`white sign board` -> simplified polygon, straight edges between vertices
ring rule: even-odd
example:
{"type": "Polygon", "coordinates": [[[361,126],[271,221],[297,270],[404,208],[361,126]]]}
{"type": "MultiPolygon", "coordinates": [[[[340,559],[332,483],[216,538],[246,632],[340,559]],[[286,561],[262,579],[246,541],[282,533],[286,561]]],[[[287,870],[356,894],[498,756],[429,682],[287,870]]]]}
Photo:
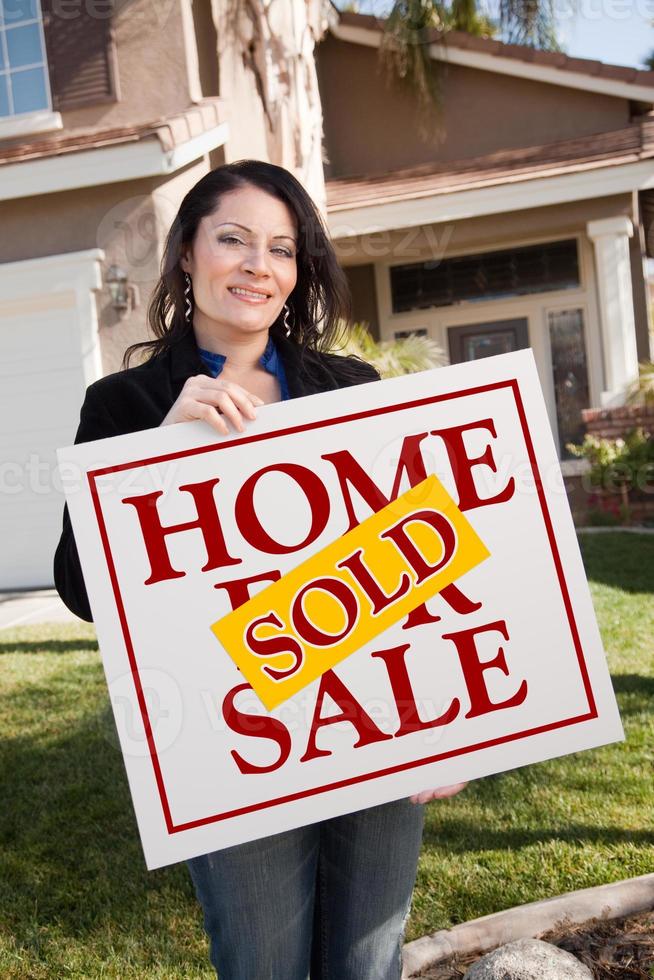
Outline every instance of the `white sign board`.
{"type": "Polygon", "coordinates": [[[618,740],[623,735],[531,350],[265,406],[244,433],[220,437],[204,423],[182,423],[84,444],[59,451],[62,476],[88,591],[147,865],[151,868],[436,787],[505,770],[618,740]],[[431,473],[439,478],[491,555],[461,578],[268,712],[209,627],[431,473]]]}

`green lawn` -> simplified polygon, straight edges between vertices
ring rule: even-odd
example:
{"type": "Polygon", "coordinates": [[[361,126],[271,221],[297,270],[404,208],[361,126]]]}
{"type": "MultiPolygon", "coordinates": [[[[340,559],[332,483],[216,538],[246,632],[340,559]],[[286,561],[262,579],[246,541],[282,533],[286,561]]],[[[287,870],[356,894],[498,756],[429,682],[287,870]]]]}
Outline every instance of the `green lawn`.
{"type": "MultiPolygon", "coordinates": [[[[2,808],[0,815],[0,974],[1,978],[118,978],[122,980],[211,977],[200,913],[183,865],[146,873],[92,629],[89,625],[25,627],[0,633],[0,705],[2,808]]],[[[458,799],[431,804],[408,938],[513,905],[573,889],[654,871],[652,814],[654,742],[654,536],[615,534],[582,537],[582,546],[627,735],[625,743],[518,770],[474,783],[458,799]]]]}

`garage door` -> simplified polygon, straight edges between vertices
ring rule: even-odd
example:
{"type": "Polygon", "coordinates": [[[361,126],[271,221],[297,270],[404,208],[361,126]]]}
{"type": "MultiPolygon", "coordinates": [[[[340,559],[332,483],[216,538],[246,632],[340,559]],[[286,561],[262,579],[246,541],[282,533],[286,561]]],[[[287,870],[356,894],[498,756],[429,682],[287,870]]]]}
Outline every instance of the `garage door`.
{"type": "MultiPolygon", "coordinates": [[[[80,291],[64,290],[47,294],[8,298],[7,268],[32,265],[32,261],[0,266],[3,279],[0,311],[0,589],[8,590],[51,586],[53,554],[59,537],[64,499],[56,467],[56,448],[73,443],[85,389],[89,370],[89,337],[98,332],[80,320],[89,319],[90,301],[94,304],[90,319],[95,320],[95,297],[86,290],[86,304],[80,304],[80,291]]],[[[58,268],[57,285],[62,288],[62,269],[58,268]]]]}

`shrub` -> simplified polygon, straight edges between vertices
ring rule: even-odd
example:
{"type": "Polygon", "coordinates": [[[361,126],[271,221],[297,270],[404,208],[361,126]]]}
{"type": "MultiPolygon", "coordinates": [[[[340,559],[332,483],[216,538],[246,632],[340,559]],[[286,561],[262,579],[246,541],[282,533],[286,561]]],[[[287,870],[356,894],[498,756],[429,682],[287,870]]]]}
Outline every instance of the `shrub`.
{"type": "Polygon", "coordinates": [[[447,364],[447,359],[443,350],[436,342],[426,336],[412,335],[402,339],[383,341],[376,341],[363,323],[352,323],[347,330],[345,341],[341,349],[343,353],[357,355],[376,367],[384,379],[431,369],[447,364]]]}
{"type": "Polygon", "coordinates": [[[608,492],[619,493],[634,489],[645,491],[651,486],[654,490],[654,439],[640,427],[630,430],[624,437],[613,440],[600,438],[586,434],[582,445],[568,444],[567,448],[576,457],[586,459],[590,465],[590,481],[592,486],[608,492]]]}
{"type": "Polygon", "coordinates": [[[654,362],[644,362],[639,364],[639,374],[638,378],[630,387],[627,393],[627,403],[634,405],[654,405],[654,362]]]}

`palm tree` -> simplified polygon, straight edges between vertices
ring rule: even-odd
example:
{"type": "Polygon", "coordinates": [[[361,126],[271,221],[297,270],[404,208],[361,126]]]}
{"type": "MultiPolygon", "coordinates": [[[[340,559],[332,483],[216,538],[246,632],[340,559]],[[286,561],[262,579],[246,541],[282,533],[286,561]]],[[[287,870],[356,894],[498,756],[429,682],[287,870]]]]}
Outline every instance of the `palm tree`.
{"type": "MultiPolygon", "coordinates": [[[[427,111],[421,116],[425,120],[436,115],[439,139],[443,130],[438,124],[442,102],[441,85],[443,62],[431,59],[428,46],[436,39],[446,45],[448,31],[457,30],[484,37],[502,36],[502,40],[550,50],[559,50],[554,28],[554,0],[499,0],[499,18],[496,24],[483,13],[480,0],[371,0],[387,14],[380,49],[380,63],[390,83],[406,85],[427,111]]],[[[291,77],[311,78],[315,76],[313,56],[284,44],[276,34],[271,18],[271,3],[266,0],[214,0],[213,6],[219,16],[219,35],[226,45],[239,52],[244,65],[252,71],[267,123],[267,136],[272,140],[279,129],[279,115],[282,100],[292,98],[291,77]]],[[[385,377],[426,369],[448,363],[442,351],[432,340],[416,336],[398,341],[375,342],[362,324],[354,324],[345,348],[347,352],[357,353],[376,365],[385,377]]],[[[318,15],[324,0],[306,0],[314,39],[319,42],[324,32],[323,20],[318,15]]],[[[359,10],[359,0],[333,0],[343,9],[359,10]]],[[[423,122],[418,132],[424,139],[430,136],[423,122]]],[[[314,135],[319,142],[321,134],[319,125],[314,135]]]]}
{"type": "MultiPolygon", "coordinates": [[[[388,3],[381,0],[381,9],[385,11],[384,28],[379,51],[379,63],[386,76],[387,84],[399,84],[409,89],[425,110],[430,110],[435,115],[438,130],[443,99],[442,86],[444,62],[432,60],[428,47],[438,38],[446,47],[448,31],[456,30],[484,37],[500,36],[503,41],[553,51],[561,50],[556,34],[554,0],[499,0],[499,19],[494,23],[481,9],[479,0],[394,0],[388,3]]],[[[342,9],[361,10],[357,0],[342,4],[342,9]]],[[[432,135],[423,125],[421,134],[427,140],[432,135]]],[[[369,12],[381,10],[377,2],[369,12]]]]}
{"type": "Polygon", "coordinates": [[[400,340],[377,341],[372,337],[367,323],[361,322],[344,326],[340,336],[346,337],[336,349],[336,353],[355,354],[375,366],[383,378],[395,377],[442,366],[448,362],[444,352],[436,342],[427,337],[414,334],[400,340]]]}

